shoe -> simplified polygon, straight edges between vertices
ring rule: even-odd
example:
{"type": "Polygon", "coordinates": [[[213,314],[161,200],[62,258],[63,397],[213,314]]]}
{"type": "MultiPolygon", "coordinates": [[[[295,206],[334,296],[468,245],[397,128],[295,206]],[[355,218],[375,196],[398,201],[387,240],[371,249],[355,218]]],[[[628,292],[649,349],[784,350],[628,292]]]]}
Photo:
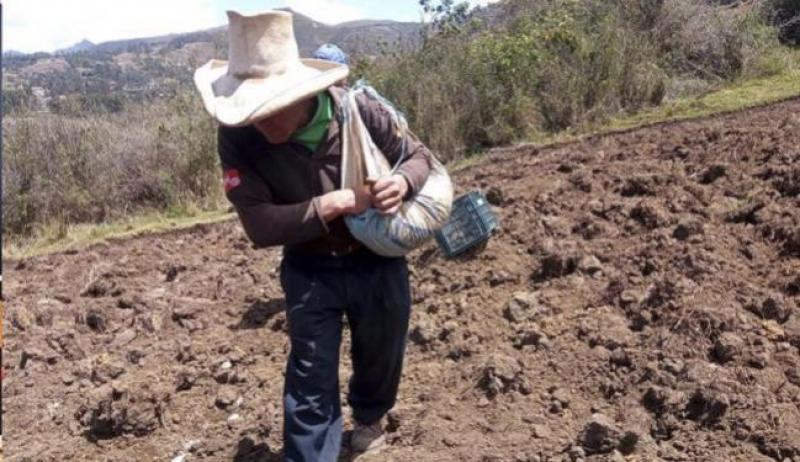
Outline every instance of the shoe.
{"type": "Polygon", "coordinates": [[[380,420],[370,425],[362,424],[356,421],[354,427],[350,440],[350,447],[355,452],[374,452],[380,449],[385,444],[385,437],[380,420]]]}

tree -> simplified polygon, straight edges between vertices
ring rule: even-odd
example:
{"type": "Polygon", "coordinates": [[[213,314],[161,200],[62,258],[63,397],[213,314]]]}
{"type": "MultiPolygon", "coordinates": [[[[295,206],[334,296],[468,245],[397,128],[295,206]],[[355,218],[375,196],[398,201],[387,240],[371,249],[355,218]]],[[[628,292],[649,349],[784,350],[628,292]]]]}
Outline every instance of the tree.
{"type": "Polygon", "coordinates": [[[461,1],[457,3],[456,0],[419,0],[419,3],[423,10],[430,20],[429,29],[425,34],[441,33],[450,34],[459,32],[470,18],[470,4],[466,1],[461,1]]]}

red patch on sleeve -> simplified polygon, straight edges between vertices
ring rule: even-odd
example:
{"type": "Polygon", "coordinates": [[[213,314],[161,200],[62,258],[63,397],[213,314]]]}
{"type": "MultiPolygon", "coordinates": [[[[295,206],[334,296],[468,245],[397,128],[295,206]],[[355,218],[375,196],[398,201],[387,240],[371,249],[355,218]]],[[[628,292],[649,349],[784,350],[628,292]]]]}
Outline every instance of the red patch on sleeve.
{"type": "Polygon", "coordinates": [[[224,171],[223,182],[225,192],[228,192],[241,185],[241,178],[238,170],[234,169],[229,169],[224,171]]]}

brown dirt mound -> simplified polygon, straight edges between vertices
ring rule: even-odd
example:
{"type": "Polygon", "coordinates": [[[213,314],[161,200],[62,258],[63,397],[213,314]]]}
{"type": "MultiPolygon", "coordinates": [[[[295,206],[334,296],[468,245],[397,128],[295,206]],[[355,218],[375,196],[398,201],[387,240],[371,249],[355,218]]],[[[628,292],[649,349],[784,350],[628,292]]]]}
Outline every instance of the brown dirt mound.
{"type": "MultiPolygon", "coordinates": [[[[431,245],[411,256],[414,307],[407,359],[398,405],[389,416],[389,448],[367,460],[426,461],[689,460],[800,461],[800,202],[798,184],[800,132],[780,122],[800,110],[796,101],[706,120],[658,126],[541,150],[523,148],[492,154],[488,163],[456,174],[459,190],[489,189],[503,228],[482,251],[449,262],[431,245]]],[[[277,271],[280,251],[253,251],[235,222],[98,246],[86,251],[8,262],[4,402],[7,460],[164,460],[183,455],[186,460],[279,460],[281,435],[281,387],[287,343],[277,271]]],[[[343,384],[350,368],[347,362],[341,370],[343,384]]]]}

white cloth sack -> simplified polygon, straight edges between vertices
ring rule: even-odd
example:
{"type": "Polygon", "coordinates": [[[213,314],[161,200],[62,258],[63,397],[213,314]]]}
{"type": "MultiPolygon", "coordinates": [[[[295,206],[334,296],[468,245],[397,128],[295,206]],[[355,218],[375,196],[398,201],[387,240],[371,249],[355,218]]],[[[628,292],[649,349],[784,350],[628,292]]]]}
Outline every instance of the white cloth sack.
{"type": "MultiPolygon", "coordinates": [[[[408,132],[406,119],[371,87],[360,83],[347,92],[342,104],[342,157],[341,180],[342,188],[353,188],[382,177],[394,174],[406,155],[405,136],[408,132]],[[374,143],[367,128],[361,118],[355,98],[360,93],[383,104],[392,115],[397,135],[403,138],[402,155],[393,169],[385,156],[374,143]]],[[[345,217],[346,225],[353,236],[377,254],[388,257],[404,256],[431,238],[448,221],[453,199],[453,186],[447,171],[438,159],[431,155],[431,170],[426,182],[417,194],[405,202],[395,214],[384,215],[372,207],[359,215],[349,215],[345,217]]]]}

